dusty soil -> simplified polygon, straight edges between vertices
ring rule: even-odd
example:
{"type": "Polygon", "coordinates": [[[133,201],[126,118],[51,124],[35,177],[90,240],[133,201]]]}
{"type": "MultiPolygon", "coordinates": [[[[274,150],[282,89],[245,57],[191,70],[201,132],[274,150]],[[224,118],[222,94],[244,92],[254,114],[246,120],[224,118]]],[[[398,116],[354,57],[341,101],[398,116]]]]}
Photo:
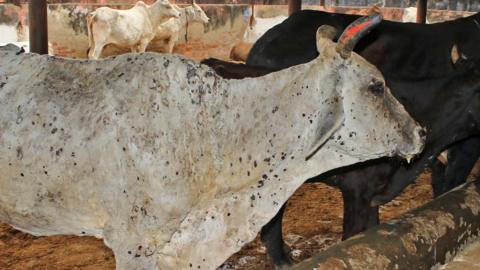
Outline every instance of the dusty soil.
{"type": "MultiPolygon", "coordinates": [[[[104,245],[102,240],[91,237],[58,236],[44,237],[35,237],[18,231],[5,224],[0,223],[0,269],[9,270],[69,270],[73,269],[90,270],[102,270],[115,269],[115,260],[111,251],[104,245]]],[[[303,185],[288,202],[284,223],[284,237],[292,249],[292,255],[295,260],[299,261],[309,257],[312,253],[320,251],[340,241],[342,229],[343,204],[341,194],[338,190],[321,183],[303,185]]],[[[422,205],[431,200],[430,174],[426,173],[421,176],[415,184],[406,189],[402,195],[381,209],[381,217],[383,221],[393,218],[411,209],[422,205]]],[[[224,270],[231,269],[273,269],[271,261],[267,258],[264,247],[258,238],[232,257],[220,268],[224,270]]]]}

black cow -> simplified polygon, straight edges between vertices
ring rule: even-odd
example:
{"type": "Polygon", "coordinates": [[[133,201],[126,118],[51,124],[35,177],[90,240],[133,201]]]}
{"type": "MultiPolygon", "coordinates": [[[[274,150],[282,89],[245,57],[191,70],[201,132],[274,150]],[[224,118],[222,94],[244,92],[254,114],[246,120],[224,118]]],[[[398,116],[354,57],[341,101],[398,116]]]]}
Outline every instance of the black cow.
{"type": "Polygon", "coordinates": [[[225,61],[219,59],[213,58],[209,58],[201,61],[200,63],[208,66],[214,69],[217,74],[222,77],[228,79],[240,79],[250,77],[258,77],[273,72],[274,70],[270,68],[252,66],[248,66],[242,63],[237,63],[225,61]]]}
{"type": "MultiPolygon", "coordinates": [[[[344,239],[378,223],[378,205],[388,202],[413,181],[423,169],[431,164],[438,153],[444,149],[462,140],[470,145],[474,145],[479,142],[478,121],[479,106],[478,79],[478,60],[465,60],[479,55],[478,45],[480,41],[480,14],[469,17],[450,22],[430,25],[405,24],[386,21],[381,23],[379,27],[360,41],[355,50],[377,66],[383,73],[392,91],[402,102],[410,113],[421,123],[426,126],[429,132],[426,150],[419,160],[410,165],[402,164],[395,160],[381,160],[336,170],[334,176],[323,175],[309,181],[322,180],[341,189],[344,197],[344,239]],[[452,64],[451,51],[455,44],[461,53],[460,63],[456,65],[452,64]]],[[[317,11],[306,10],[297,13],[267,32],[253,47],[247,60],[247,64],[266,67],[275,70],[306,62],[316,57],[315,42],[310,36],[320,25],[327,24],[335,26],[339,33],[359,16],[353,15],[333,14],[317,11]]],[[[438,194],[465,180],[463,179],[447,179],[456,175],[448,172],[468,172],[471,168],[471,163],[477,160],[479,152],[458,143],[449,156],[450,166],[441,172],[443,180],[439,182],[444,184],[434,188],[438,194]],[[461,158],[463,162],[455,162],[456,158],[461,158]]],[[[276,265],[289,263],[289,258],[284,254],[281,226],[282,210],[262,231],[262,238],[276,265]]]]}

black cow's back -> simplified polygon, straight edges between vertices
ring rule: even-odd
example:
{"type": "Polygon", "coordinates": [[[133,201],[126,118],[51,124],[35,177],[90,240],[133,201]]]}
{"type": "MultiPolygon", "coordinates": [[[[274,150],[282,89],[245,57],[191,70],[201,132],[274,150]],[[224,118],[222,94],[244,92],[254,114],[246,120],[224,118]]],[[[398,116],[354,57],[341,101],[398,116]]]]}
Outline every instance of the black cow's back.
{"type": "MultiPolygon", "coordinates": [[[[451,61],[451,52],[453,45],[457,45],[459,51],[468,57],[480,56],[480,49],[478,49],[480,42],[480,13],[472,16],[448,22],[426,25],[385,21],[359,42],[355,49],[356,52],[378,67],[388,81],[392,77],[404,79],[410,79],[442,76],[451,72],[454,67],[451,61]]],[[[319,26],[326,24],[334,26],[337,30],[337,38],[348,25],[360,16],[356,15],[338,14],[309,10],[304,10],[294,14],[282,23],[269,30],[256,42],[251,50],[247,59],[247,65],[262,66],[278,70],[313,60],[318,54],[316,47],[315,34],[319,26]]]]}
{"type": "Polygon", "coordinates": [[[345,15],[339,16],[336,14],[310,10],[304,10],[293,14],[283,22],[268,30],[253,46],[248,56],[246,63],[249,65],[269,67],[278,70],[310,61],[318,56],[316,48],[316,32],[319,26],[326,24],[334,26],[337,29],[343,29],[360,16],[354,15],[345,15]]]}

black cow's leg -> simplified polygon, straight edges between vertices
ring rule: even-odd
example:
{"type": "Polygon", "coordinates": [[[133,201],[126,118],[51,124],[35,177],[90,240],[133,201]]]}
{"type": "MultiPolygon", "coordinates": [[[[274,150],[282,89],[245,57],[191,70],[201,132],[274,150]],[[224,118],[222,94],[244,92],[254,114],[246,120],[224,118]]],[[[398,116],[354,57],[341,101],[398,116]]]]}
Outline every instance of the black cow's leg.
{"type": "MultiPolygon", "coordinates": [[[[351,189],[342,188],[342,193],[344,201],[344,209],[343,232],[342,239],[344,240],[367,229],[372,226],[378,225],[378,207],[371,207],[370,204],[370,200],[369,200],[363,196],[365,191],[361,186],[357,184],[351,189]]],[[[363,180],[358,179],[361,183],[363,180]]],[[[365,188],[368,186],[364,185],[363,187],[365,188]]]]}
{"type": "MultiPolygon", "coordinates": [[[[380,223],[379,214],[379,208],[378,206],[374,206],[374,207],[369,206],[369,211],[368,218],[369,216],[368,223],[366,229],[368,229],[377,225],[380,223]]],[[[370,206],[370,201],[368,203],[370,206]]]]}
{"type": "Polygon", "coordinates": [[[453,147],[449,149],[448,158],[448,162],[445,173],[445,190],[442,192],[446,192],[464,183],[465,183],[466,179],[480,156],[480,137],[473,137],[475,138],[470,138],[454,145],[453,147]]]}
{"type": "Polygon", "coordinates": [[[433,162],[432,167],[431,183],[434,197],[436,197],[444,193],[446,181],[445,180],[445,172],[446,166],[441,162],[438,159],[433,162]]]}
{"type": "Polygon", "coordinates": [[[289,256],[288,248],[284,242],[282,234],[282,221],[286,203],[281,207],[281,208],[274,218],[262,228],[261,233],[261,239],[266,248],[268,254],[277,268],[284,267],[291,265],[292,261],[289,256]]]}
{"type": "Polygon", "coordinates": [[[480,137],[474,137],[462,141],[451,146],[448,151],[448,163],[446,167],[437,160],[432,164],[432,185],[434,196],[434,198],[464,183],[476,162],[480,156],[480,137]]]}

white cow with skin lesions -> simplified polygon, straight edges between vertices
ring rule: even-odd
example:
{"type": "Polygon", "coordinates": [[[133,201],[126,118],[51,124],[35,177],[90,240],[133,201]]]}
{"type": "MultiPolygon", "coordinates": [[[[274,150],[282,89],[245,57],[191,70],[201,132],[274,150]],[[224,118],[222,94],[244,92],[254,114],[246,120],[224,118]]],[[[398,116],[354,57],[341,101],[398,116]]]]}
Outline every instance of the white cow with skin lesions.
{"type": "Polygon", "coordinates": [[[172,53],[174,45],[178,40],[180,36],[188,31],[187,26],[196,23],[201,23],[205,24],[209,22],[209,18],[201,8],[201,7],[194,3],[192,5],[184,8],[180,8],[174,4],[174,6],[180,13],[180,18],[172,18],[158,26],[156,35],[155,40],[163,40],[165,44],[164,47],[164,51],[168,53],[172,53]]]}
{"type": "Polygon", "coordinates": [[[398,155],[409,157],[420,152],[423,146],[419,125],[412,119],[386,86],[381,73],[372,65],[356,54],[348,50],[358,38],[344,39],[338,45],[332,41],[335,31],[332,27],[322,26],[317,34],[318,59],[261,77],[239,80],[223,80],[210,68],[179,56],[151,53],[121,56],[98,61],[72,60],[32,54],[19,54],[10,48],[0,48],[0,204],[0,220],[35,235],[73,234],[99,236],[114,251],[117,269],[214,269],[245,244],[253,240],[263,226],[272,218],[282,205],[305,180],[335,168],[375,158],[398,155]]]}
{"type": "Polygon", "coordinates": [[[131,9],[125,10],[118,10],[105,7],[99,8],[87,16],[87,20],[89,43],[89,50],[88,55],[89,59],[99,59],[104,46],[108,44],[114,44],[121,47],[128,48],[133,52],[145,52],[146,48],[156,34],[156,30],[160,24],[171,18],[178,18],[180,15],[179,11],[170,4],[168,0],[158,0],[150,6],[141,1],[137,2],[131,9]]]}

